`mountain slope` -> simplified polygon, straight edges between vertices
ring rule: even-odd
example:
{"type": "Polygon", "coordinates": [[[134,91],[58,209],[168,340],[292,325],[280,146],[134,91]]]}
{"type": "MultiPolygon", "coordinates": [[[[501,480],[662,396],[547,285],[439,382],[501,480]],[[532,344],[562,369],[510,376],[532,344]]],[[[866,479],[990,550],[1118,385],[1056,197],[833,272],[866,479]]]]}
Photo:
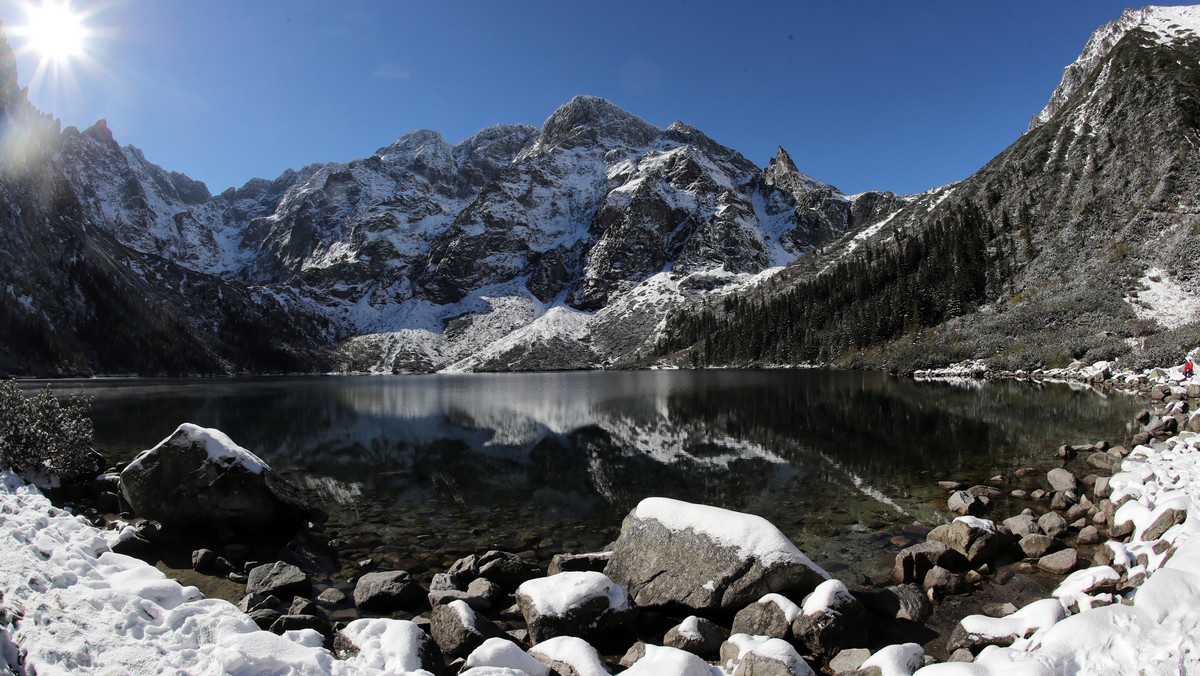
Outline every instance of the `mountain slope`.
{"type": "Polygon", "coordinates": [[[964,182],[923,195],[895,214],[880,216],[781,273],[775,292],[736,295],[715,311],[690,312],[673,319],[659,352],[685,351],[681,358],[699,364],[823,361],[907,370],[983,358],[998,367],[1026,369],[1119,357],[1136,360],[1142,347],[1165,350],[1164,359],[1182,357],[1181,344],[1194,340],[1197,300],[1194,290],[1200,278],[1200,115],[1200,11],[1194,8],[1149,8],[1133,11],[1097,32],[1078,62],[1069,68],[1041,123],[964,182]]]}

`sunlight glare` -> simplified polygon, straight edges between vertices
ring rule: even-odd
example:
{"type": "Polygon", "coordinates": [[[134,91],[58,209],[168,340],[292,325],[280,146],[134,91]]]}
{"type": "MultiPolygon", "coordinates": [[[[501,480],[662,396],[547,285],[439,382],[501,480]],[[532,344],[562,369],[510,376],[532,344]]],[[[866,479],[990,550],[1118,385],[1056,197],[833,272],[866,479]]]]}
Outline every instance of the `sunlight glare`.
{"type": "Polygon", "coordinates": [[[58,3],[49,0],[38,4],[30,4],[27,9],[28,21],[21,29],[20,33],[27,39],[29,48],[44,59],[61,64],[83,54],[87,33],[81,15],[72,11],[68,2],[58,3]]]}

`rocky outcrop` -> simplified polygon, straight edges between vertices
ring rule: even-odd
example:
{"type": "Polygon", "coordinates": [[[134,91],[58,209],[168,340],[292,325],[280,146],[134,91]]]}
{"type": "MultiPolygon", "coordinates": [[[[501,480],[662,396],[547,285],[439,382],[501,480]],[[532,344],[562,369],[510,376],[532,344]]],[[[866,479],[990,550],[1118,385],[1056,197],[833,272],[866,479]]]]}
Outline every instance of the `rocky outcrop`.
{"type": "Polygon", "coordinates": [[[120,474],[121,493],[140,516],[158,521],[169,529],[197,527],[231,531],[264,530],[294,524],[307,515],[307,508],[302,504],[297,490],[273,472],[270,467],[248,451],[238,446],[220,431],[185,423],[159,445],[138,455],[120,474]]]}

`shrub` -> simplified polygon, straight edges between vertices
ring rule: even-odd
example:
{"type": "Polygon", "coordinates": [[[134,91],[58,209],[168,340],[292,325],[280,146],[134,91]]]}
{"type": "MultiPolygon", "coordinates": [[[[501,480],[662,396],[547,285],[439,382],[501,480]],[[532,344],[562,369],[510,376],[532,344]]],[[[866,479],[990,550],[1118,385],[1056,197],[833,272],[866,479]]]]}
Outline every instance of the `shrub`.
{"type": "Polygon", "coordinates": [[[28,399],[21,393],[15,380],[0,382],[0,469],[9,468],[31,481],[53,485],[55,480],[71,481],[94,475],[100,469],[96,453],[90,448],[93,441],[93,422],[88,416],[92,399],[77,395],[68,396],[65,406],[54,396],[49,386],[28,399]]]}

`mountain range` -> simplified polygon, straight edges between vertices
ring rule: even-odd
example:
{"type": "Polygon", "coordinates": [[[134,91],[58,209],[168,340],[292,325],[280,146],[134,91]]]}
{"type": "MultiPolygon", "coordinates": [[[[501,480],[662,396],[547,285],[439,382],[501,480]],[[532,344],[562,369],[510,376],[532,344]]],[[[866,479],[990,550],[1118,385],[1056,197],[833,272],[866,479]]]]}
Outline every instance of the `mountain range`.
{"type": "Polygon", "coordinates": [[[893,367],[1001,358],[1014,365],[1098,355],[1117,356],[1169,344],[1197,318],[1186,306],[1198,275],[1197,174],[1200,12],[1190,8],[1134,9],[1097,31],[1027,133],[970,179],[909,197],[878,190],[850,196],[801,172],[782,147],[764,169],[680,121],[660,129],[598,97],[578,96],[552,113],[541,127],[493,126],[454,146],[430,130],[412,131],[363,160],[312,165],[212,195],[204,184],[153,164],[136,147],[120,145],[102,120],[81,132],[35,109],[17,85],[15,58],[5,42],[0,52],[0,373],[40,376],[575,369],[645,364],[746,365],[815,362],[893,367]]]}

